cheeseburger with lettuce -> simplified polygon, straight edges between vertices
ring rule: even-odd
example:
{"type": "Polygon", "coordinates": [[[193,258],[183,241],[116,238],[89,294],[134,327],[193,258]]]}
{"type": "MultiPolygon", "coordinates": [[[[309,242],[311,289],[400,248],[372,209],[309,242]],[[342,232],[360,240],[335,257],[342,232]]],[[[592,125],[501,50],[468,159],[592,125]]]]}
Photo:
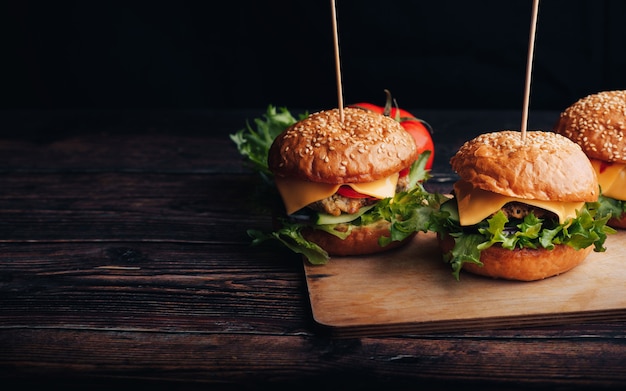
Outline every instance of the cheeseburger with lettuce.
{"type": "Polygon", "coordinates": [[[525,281],[539,280],[566,272],[581,263],[592,250],[603,251],[606,234],[614,231],[605,225],[608,218],[595,218],[599,189],[596,175],[590,162],[579,146],[567,138],[552,132],[530,131],[523,137],[519,131],[501,131],[481,135],[465,143],[451,159],[451,165],[461,178],[454,186],[454,197],[443,204],[433,217],[445,260],[450,263],[457,280],[462,269],[471,273],[496,278],[525,281]]]}
{"type": "Polygon", "coordinates": [[[584,97],[567,108],[561,113],[554,130],[558,133],[570,139],[579,144],[590,160],[596,172],[601,191],[599,199],[600,205],[599,214],[611,214],[608,224],[616,228],[626,228],[626,91],[622,90],[600,92],[584,97]]]}
{"type": "Polygon", "coordinates": [[[419,152],[412,136],[395,120],[381,114],[347,106],[342,112],[338,109],[320,111],[298,121],[287,128],[274,139],[268,151],[268,167],[285,208],[276,231],[268,235],[255,231],[251,232],[257,243],[268,238],[277,239],[315,264],[325,263],[333,255],[355,255],[375,253],[391,249],[403,244],[418,231],[427,231],[432,211],[438,208],[444,197],[425,191],[421,183],[429,176],[424,168],[430,151],[419,152]]]}

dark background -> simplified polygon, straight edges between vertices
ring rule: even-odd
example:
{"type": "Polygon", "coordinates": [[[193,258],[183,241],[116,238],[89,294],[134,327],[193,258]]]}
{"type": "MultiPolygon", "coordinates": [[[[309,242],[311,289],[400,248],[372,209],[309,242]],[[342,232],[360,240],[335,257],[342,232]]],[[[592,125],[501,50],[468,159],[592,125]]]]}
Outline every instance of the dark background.
{"type": "MultiPolygon", "coordinates": [[[[0,7],[2,46],[0,109],[144,109],[265,108],[268,104],[311,109],[337,107],[337,98],[331,23],[330,1],[158,1],[154,2],[68,1],[23,1],[4,1],[0,7]]],[[[390,89],[401,106],[411,108],[456,109],[522,109],[532,0],[484,1],[337,0],[345,102],[367,101],[384,103],[384,88],[390,89]]],[[[544,0],[540,3],[531,104],[531,110],[560,110],[582,96],[604,89],[626,89],[626,0],[544,0]]]]}

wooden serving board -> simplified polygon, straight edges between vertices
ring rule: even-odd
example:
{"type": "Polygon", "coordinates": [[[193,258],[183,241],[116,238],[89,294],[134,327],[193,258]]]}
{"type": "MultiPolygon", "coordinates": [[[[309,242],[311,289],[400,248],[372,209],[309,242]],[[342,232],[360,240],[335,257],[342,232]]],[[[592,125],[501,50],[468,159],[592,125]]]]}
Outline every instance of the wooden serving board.
{"type": "Polygon", "coordinates": [[[450,266],[442,261],[435,235],[420,233],[407,245],[398,249],[370,256],[334,257],[325,265],[313,266],[305,260],[304,267],[313,316],[316,322],[326,328],[336,337],[346,337],[438,332],[576,323],[595,320],[626,320],[626,230],[609,236],[605,244],[607,251],[602,253],[592,252],[581,265],[561,275],[534,282],[522,282],[492,279],[462,272],[459,282],[453,276],[450,266]]]}

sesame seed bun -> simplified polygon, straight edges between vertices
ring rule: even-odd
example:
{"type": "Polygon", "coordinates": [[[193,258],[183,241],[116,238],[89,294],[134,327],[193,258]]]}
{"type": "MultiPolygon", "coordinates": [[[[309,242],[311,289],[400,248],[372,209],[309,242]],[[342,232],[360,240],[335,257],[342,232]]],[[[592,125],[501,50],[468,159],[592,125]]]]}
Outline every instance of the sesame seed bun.
{"type": "Polygon", "coordinates": [[[567,272],[580,264],[593,251],[593,246],[578,250],[567,245],[559,244],[552,250],[524,248],[513,251],[505,249],[499,246],[493,246],[481,252],[482,267],[476,264],[466,263],[463,268],[469,272],[490,277],[522,281],[533,281],[555,276],[567,272]]]}
{"type": "Polygon", "coordinates": [[[304,238],[317,244],[325,250],[332,256],[347,256],[373,254],[387,251],[402,246],[417,234],[415,233],[400,241],[391,241],[387,246],[380,246],[379,239],[384,236],[390,237],[390,223],[386,221],[382,220],[372,224],[363,226],[352,226],[352,230],[349,236],[344,239],[339,238],[322,230],[316,230],[312,228],[307,228],[303,229],[302,234],[304,238]]]}
{"type": "Polygon", "coordinates": [[[581,146],[583,150],[589,157],[607,162],[626,163],[626,140],[625,136],[626,128],[626,91],[621,90],[605,91],[584,97],[567,108],[561,113],[554,130],[558,133],[572,140],[581,146]]]}
{"type": "MultiPolygon", "coordinates": [[[[535,131],[528,131],[523,141],[521,132],[508,130],[483,134],[465,143],[451,160],[452,167],[464,181],[471,183],[474,187],[506,196],[532,200],[571,202],[589,202],[597,200],[599,192],[597,177],[592,165],[580,146],[567,138],[553,132],[535,131]]],[[[506,249],[497,244],[479,252],[482,266],[468,262],[463,263],[463,270],[475,274],[496,278],[525,281],[537,280],[557,275],[569,270],[581,263],[593,248],[593,245],[578,251],[566,244],[556,244],[553,250],[542,248],[524,248],[506,249]]],[[[451,236],[445,235],[439,239],[443,253],[449,253],[456,243],[451,236]]]]}
{"type": "Polygon", "coordinates": [[[269,151],[268,164],[274,175],[330,184],[359,183],[370,182],[387,177],[407,167],[417,159],[419,153],[411,134],[403,129],[399,122],[380,114],[347,106],[344,110],[344,121],[341,121],[339,109],[335,109],[317,112],[289,127],[275,139],[269,151]]]}
{"type": "MultiPolygon", "coordinates": [[[[577,267],[592,252],[593,246],[578,250],[564,244],[557,244],[552,250],[527,248],[512,250],[505,249],[498,245],[494,245],[481,251],[480,260],[483,265],[468,263],[463,263],[463,269],[473,274],[500,279],[523,281],[535,281],[559,275],[577,267]]],[[[453,237],[448,236],[439,242],[443,252],[451,251],[454,242],[453,237]]]]}
{"type": "Polygon", "coordinates": [[[521,132],[505,130],[497,132],[483,134],[465,143],[453,157],[450,162],[453,168],[463,180],[470,183],[477,188],[507,196],[525,199],[572,202],[591,201],[597,200],[599,190],[595,171],[580,146],[567,138],[553,132],[533,131],[526,132],[526,140],[522,140],[521,132]]]}
{"type": "MultiPolygon", "coordinates": [[[[626,164],[626,140],[625,136],[626,130],[626,90],[611,90],[589,95],[577,101],[562,112],[554,128],[555,132],[564,136],[579,144],[589,158],[609,163],[626,164]]],[[[609,219],[608,225],[615,228],[626,229],[626,213],[619,216],[609,219]]]]}

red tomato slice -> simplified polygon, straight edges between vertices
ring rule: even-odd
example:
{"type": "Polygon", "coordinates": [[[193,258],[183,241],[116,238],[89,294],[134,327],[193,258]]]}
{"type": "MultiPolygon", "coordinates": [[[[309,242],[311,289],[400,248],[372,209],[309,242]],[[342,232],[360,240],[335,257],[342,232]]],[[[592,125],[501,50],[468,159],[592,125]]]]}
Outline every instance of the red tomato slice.
{"type": "Polygon", "coordinates": [[[365,194],[360,193],[355,190],[351,187],[346,185],[341,185],[337,192],[337,193],[342,196],[350,198],[376,198],[365,194]]]}
{"type": "Polygon", "coordinates": [[[612,163],[610,162],[603,162],[605,161],[601,162],[599,170],[599,173],[603,173],[607,168],[611,167],[612,163]]]}

